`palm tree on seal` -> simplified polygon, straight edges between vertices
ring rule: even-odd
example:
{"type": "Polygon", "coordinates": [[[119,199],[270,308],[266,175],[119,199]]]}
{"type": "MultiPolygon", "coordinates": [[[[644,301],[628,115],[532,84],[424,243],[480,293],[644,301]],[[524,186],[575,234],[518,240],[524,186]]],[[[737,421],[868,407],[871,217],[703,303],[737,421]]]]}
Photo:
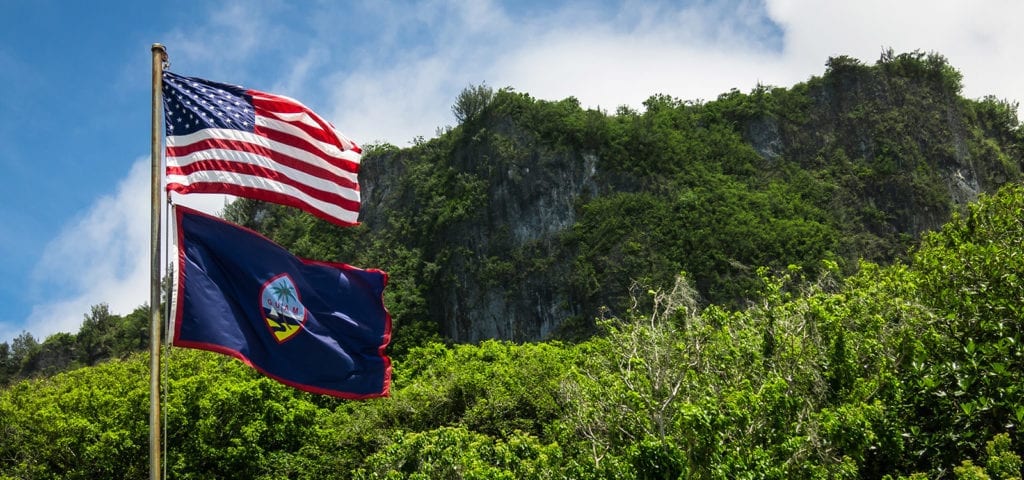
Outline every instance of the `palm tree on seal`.
{"type": "MultiPolygon", "coordinates": [[[[297,304],[298,300],[291,285],[280,283],[271,286],[272,294],[280,304],[285,305],[289,299],[294,300],[297,304]]],[[[298,320],[289,315],[288,312],[285,308],[282,316],[286,323],[298,324],[298,320]]]]}
{"type": "Polygon", "coordinates": [[[291,299],[297,301],[297,297],[295,296],[294,291],[291,285],[279,283],[272,286],[272,290],[273,294],[277,300],[283,304],[290,298],[291,299]]]}

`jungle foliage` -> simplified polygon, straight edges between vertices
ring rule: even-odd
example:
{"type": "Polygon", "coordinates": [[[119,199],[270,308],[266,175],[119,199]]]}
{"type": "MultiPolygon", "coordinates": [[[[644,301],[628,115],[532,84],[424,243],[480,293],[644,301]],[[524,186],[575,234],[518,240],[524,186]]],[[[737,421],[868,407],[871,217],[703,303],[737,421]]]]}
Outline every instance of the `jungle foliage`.
{"type": "MultiPolygon", "coordinates": [[[[298,391],[261,376],[235,360],[207,352],[173,349],[166,358],[167,465],[171,478],[782,478],[1020,478],[1024,413],[1024,356],[1021,349],[1024,296],[1024,186],[1012,185],[973,204],[938,231],[927,234],[907,262],[884,266],[863,261],[855,274],[843,277],[835,262],[825,262],[812,277],[795,264],[777,275],[760,268],[763,287],[758,303],[742,310],[701,305],[687,275],[678,274],[669,290],[632,285],[634,307],[626,315],[601,317],[600,334],[580,343],[486,341],[476,345],[429,343],[413,347],[395,361],[392,397],[370,401],[348,402],[298,391]]],[[[18,382],[0,392],[0,478],[137,478],[147,466],[147,354],[140,354],[43,378],[18,382]]]]}
{"type": "MultiPolygon", "coordinates": [[[[382,268],[391,274],[384,298],[394,320],[392,397],[353,403],[297,391],[259,375],[233,359],[201,351],[170,349],[165,360],[167,467],[170,478],[575,478],[1020,478],[1024,441],[1024,326],[1024,132],[1015,105],[992,97],[976,100],[961,98],[961,75],[938,54],[884,52],[874,66],[843,56],[829,59],[825,74],[789,88],[761,86],[746,94],[734,90],[707,102],[652,96],[642,111],[585,109],[574,98],[545,102],[508,88],[467,87],[452,110],[461,123],[408,148],[367,146],[363,226],[342,229],[292,209],[240,199],[226,208],[226,218],[264,233],[299,256],[382,268]],[[561,315],[559,327],[538,339],[511,329],[503,338],[461,343],[466,318],[447,325],[473,295],[500,297],[517,318],[516,303],[561,315]],[[539,224],[516,225],[542,196],[560,230],[539,224]],[[567,209],[549,193],[572,183],[567,209]]],[[[84,317],[81,331],[37,340],[27,333],[0,347],[0,478],[137,478],[146,474],[148,443],[148,307],[119,317],[100,304],[84,317]]]]}

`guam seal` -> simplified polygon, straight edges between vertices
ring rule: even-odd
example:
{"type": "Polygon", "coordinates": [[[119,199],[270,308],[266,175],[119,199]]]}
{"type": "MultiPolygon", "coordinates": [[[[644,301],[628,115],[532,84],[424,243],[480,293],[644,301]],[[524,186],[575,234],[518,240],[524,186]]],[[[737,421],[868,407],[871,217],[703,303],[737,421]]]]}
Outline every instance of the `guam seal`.
{"type": "Polygon", "coordinates": [[[299,332],[306,321],[306,310],[300,299],[296,286],[290,276],[285,273],[276,276],[264,284],[260,293],[262,314],[269,329],[278,343],[282,343],[290,339],[299,332]]]}

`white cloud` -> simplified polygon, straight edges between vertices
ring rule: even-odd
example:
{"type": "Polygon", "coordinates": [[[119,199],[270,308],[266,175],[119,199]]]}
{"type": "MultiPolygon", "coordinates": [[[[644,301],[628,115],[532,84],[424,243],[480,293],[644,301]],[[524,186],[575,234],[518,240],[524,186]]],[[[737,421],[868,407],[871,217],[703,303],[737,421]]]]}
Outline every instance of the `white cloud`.
{"type": "Polygon", "coordinates": [[[171,63],[171,69],[192,72],[199,68],[208,69],[212,78],[220,78],[229,83],[239,83],[232,80],[237,74],[238,69],[260,55],[261,50],[267,45],[273,44],[279,37],[278,29],[267,17],[271,12],[252,7],[246,2],[230,2],[218,5],[216,9],[197,14],[197,18],[202,17],[206,22],[189,23],[186,28],[176,29],[168,33],[166,43],[171,63]]]}
{"type": "Polygon", "coordinates": [[[877,60],[883,48],[891,48],[897,53],[917,51],[942,53],[964,76],[964,95],[973,98],[990,94],[1019,101],[1024,99],[1024,85],[1020,82],[1022,67],[1013,55],[1024,39],[1024,35],[1015,24],[1016,19],[1024,18],[1024,3],[1007,0],[976,2],[960,0],[924,0],[895,2],[886,0],[874,0],[854,2],[818,2],[810,0],[768,0],[770,16],[785,29],[785,62],[788,69],[805,71],[805,75],[820,74],[825,60],[830,56],[847,54],[870,64],[877,60]]]}
{"type": "Polygon", "coordinates": [[[332,102],[334,106],[333,123],[346,135],[360,143],[366,144],[380,140],[391,142],[399,146],[406,146],[416,136],[433,137],[437,127],[452,123],[450,109],[454,96],[447,98],[451,91],[451,63],[445,58],[429,58],[398,70],[367,73],[347,73],[337,79],[342,85],[332,102]]]}
{"type": "Polygon", "coordinates": [[[365,143],[383,139],[404,147],[416,135],[432,137],[437,129],[453,122],[450,108],[459,92],[468,85],[485,83],[495,88],[509,87],[542,99],[557,100],[575,95],[585,106],[611,110],[623,104],[637,107],[652,94],[665,93],[687,99],[711,99],[733,87],[749,90],[759,81],[774,80],[778,59],[760,41],[768,34],[764,14],[751,16],[753,2],[739,1],[724,5],[704,4],[682,8],[636,2],[610,12],[599,12],[573,4],[518,20],[511,18],[500,4],[490,3],[458,8],[446,15],[398,15],[388,21],[390,35],[399,35],[427,20],[432,34],[422,45],[415,45],[389,63],[364,62],[358,69],[339,72],[332,83],[336,86],[330,118],[350,136],[365,143]]]}
{"type": "Polygon", "coordinates": [[[585,106],[598,107],[612,111],[621,104],[636,107],[653,94],[664,93],[688,100],[712,99],[734,87],[748,90],[754,87],[759,79],[765,79],[775,67],[770,63],[771,57],[760,56],[749,50],[721,51],[698,44],[665,42],[664,37],[617,35],[612,32],[601,33],[592,30],[567,34],[553,34],[538,38],[536,44],[512,53],[494,70],[503,82],[540,98],[555,99],[576,96],[585,106]]]}
{"type": "Polygon", "coordinates": [[[556,100],[575,95],[584,106],[613,110],[621,104],[638,108],[647,97],[660,92],[686,100],[711,100],[732,88],[747,92],[759,83],[786,87],[823,73],[828,57],[847,54],[872,65],[886,47],[899,53],[917,50],[941,53],[964,74],[964,95],[974,98],[988,94],[1019,101],[1024,98],[1020,64],[1011,58],[1023,38],[1010,19],[1024,18],[1024,4],[1009,1],[971,2],[957,0],[893,2],[886,0],[858,2],[821,2],[810,0],[768,0],[764,6],[744,0],[732,2],[696,2],[684,7],[669,3],[629,2],[616,12],[596,12],[571,4],[516,22],[500,3],[475,4],[447,15],[431,15],[421,10],[395,15],[388,27],[393,36],[417,26],[416,21],[429,22],[435,47],[414,45],[389,64],[370,64],[336,75],[333,117],[340,128],[362,142],[384,139],[403,147],[414,135],[433,136],[435,129],[453,121],[449,109],[459,91],[467,85],[485,83],[496,88],[509,86],[539,98],[556,100]]]}
{"type": "MultiPolygon", "coordinates": [[[[77,332],[84,317],[93,305],[106,302],[114,314],[126,314],[149,301],[150,265],[150,159],[145,158],[135,161],[126,178],[119,183],[113,194],[99,198],[78,218],[67,224],[56,238],[49,242],[32,274],[31,288],[41,300],[34,305],[24,327],[40,340],[51,334],[59,332],[77,332]]],[[[174,194],[174,201],[213,214],[220,213],[230,197],[221,195],[197,195],[181,196],[174,194]]],[[[161,221],[161,228],[166,238],[167,224],[161,221]]],[[[6,337],[13,337],[18,332],[1,332],[6,337]]]]}
{"type": "Polygon", "coordinates": [[[46,294],[46,302],[34,305],[25,326],[40,339],[57,332],[76,332],[91,305],[106,302],[113,312],[126,313],[148,300],[149,256],[149,162],[140,160],[134,163],[128,176],[118,186],[114,194],[100,198],[79,218],[65,226],[59,235],[48,244],[32,275],[33,290],[46,294]]]}
{"type": "Polygon", "coordinates": [[[335,85],[326,114],[338,128],[361,144],[385,141],[406,147],[416,136],[433,137],[437,128],[452,124],[451,106],[459,92],[468,85],[485,83],[489,63],[501,55],[503,44],[494,38],[515,30],[501,10],[490,2],[429,2],[395,10],[386,4],[375,6],[378,15],[387,19],[372,45],[389,50],[386,54],[357,56],[359,63],[342,62],[346,68],[331,75],[328,84],[335,85]],[[422,28],[430,32],[410,43],[399,44],[400,39],[409,42],[407,35],[422,28]]]}

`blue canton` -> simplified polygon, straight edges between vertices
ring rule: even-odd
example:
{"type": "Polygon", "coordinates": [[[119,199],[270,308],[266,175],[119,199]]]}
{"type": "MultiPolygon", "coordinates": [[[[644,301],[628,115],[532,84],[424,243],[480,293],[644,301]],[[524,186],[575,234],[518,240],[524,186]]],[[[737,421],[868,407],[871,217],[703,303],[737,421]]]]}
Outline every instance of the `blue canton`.
{"type": "Polygon", "coordinates": [[[163,72],[163,93],[164,113],[167,135],[173,136],[187,135],[206,128],[224,128],[252,132],[255,118],[252,98],[243,87],[219,83],[197,78],[180,76],[169,72],[163,72]]]}

